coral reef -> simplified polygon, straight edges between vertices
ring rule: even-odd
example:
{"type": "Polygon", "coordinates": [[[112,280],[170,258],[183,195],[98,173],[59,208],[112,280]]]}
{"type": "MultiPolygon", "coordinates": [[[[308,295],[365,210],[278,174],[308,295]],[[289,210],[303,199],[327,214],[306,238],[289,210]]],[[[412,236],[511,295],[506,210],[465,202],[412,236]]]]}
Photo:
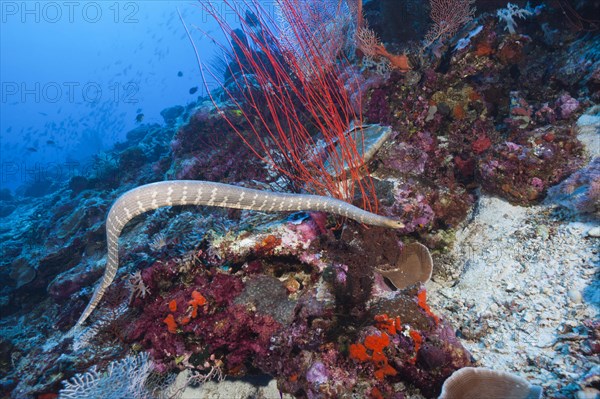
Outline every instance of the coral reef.
{"type": "MultiPolygon", "coordinates": [[[[360,137],[344,122],[373,123],[378,149],[351,166],[353,179],[372,185],[372,190],[356,190],[348,202],[372,206],[379,214],[404,221],[399,231],[364,226],[319,212],[268,215],[248,210],[174,206],[131,221],[121,233],[120,269],[88,326],[67,335],[85,307],[106,264],[105,217],[115,198],[133,188],[155,181],[174,179],[206,180],[277,191],[307,191],[317,179],[286,179],[272,163],[256,156],[247,122],[262,114],[243,114],[261,101],[248,98],[266,88],[253,85],[257,77],[272,83],[272,71],[249,73],[242,63],[252,55],[255,69],[261,67],[260,56],[281,54],[255,48],[238,59],[237,70],[229,70],[223,88],[235,89],[237,104],[221,89],[192,103],[163,110],[165,125],[140,125],[111,150],[97,156],[91,173],[62,182],[48,181],[25,185],[14,194],[0,190],[0,276],[5,283],[0,288],[0,396],[50,398],[75,392],[87,369],[93,377],[135,361],[127,355],[137,354],[142,363],[151,358],[155,373],[167,376],[174,372],[188,373],[190,383],[260,374],[272,375],[281,391],[300,398],[359,397],[383,398],[438,397],[446,380],[458,369],[481,365],[461,343],[489,330],[489,316],[454,318],[463,324],[451,325],[447,312],[465,312],[484,303],[518,325],[515,315],[528,315],[521,302],[492,304],[492,293],[476,291],[480,302],[441,309],[427,301],[430,275],[441,282],[449,250],[479,202],[482,191],[524,207],[550,203],[552,217],[561,218],[565,209],[584,221],[598,217],[599,159],[581,135],[575,120],[599,98],[598,37],[563,26],[561,8],[474,2],[482,11],[452,35],[441,35],[424,48],[428,11],[413,1],[402,5],[411,21],[400,25],[394,1],[349,1],[344,26],[327,26],[344,37],[344,45],[318,67],[335,67],[335,79],[323,90],[309,88],[310,75],[297,75],[283,83],[289,87],[301,76],[305,92],[330,94],[343,87],[347,97],[328,102],[349,112],[333,122],[335,138],[323,145],[324,134],[317,129],[322,102],[314,101],[311,118],[300,114],[293,123],[312,122],[306,131],[315,147],[301,149],[292,160],[300,163],[311,154],[321,164],[328,152],[343,161],[346,148],[360,137]],[[379,50],[372,59],[352,40],[358,19],[355,3],[360,4],[379,50]],[[402,53],[402,69],[373,64],[402,53]]],[[[577,344],[562,347],[583,359],[598,359],[598,323],[590,318],[558,338],[577,344]]],[[[578,391],[597,389],[597,369],[563,373],[561,383],[537,381],[553,397],[575,398],[578,391]]],[[[491,256],[486,258],[487,279],[499,273],[491,256]]],[[[256,14],[245,15],[246,35],[251,38],[256,14]]],[[[538,235],[553,238],[560,227],[542,226],[538,235]]],[[[512,239],[533,229],[528,224],[511,229],[512,239]]],[[[464,248],[461,273],[475,262],[464,248]]],[[[321,177],[333,186],[347,184],[333,174],[321,177]]],[[[527,367],[546,370],[551,367],[532,357],[527,367]]],[[[232,29],[232,40],[241,50],[242,37],[232,29]]],[[[278,131],[278,141],[286,138],[285,126],[278,131]]],[[[597,127],[591,126],[587,136],[597,137],[597,127]]],[[[529,259],[520,259],[518,267],[526,269],[529,259]]],[[[303,108],[287,103],[287,112],[303,108]]],[[[536,286],[536,296],[543,295],[543,287],[536,286]]],[[[471,2],[463,1],[469,16],[471,2]]]]}

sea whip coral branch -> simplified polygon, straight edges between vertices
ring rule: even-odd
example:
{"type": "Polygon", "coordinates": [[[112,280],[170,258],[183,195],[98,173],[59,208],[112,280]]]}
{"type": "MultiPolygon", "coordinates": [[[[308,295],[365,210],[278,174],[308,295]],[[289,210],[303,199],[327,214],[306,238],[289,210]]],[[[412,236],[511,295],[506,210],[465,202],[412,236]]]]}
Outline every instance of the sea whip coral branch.
{"type": "MultiPolygon", "coordinates": [[[[363,200],[363,207],[376,210],[377,204],[374,186],[359,150],[362,146],[362,125],[361,106],[353,101],[346,80],[342,78],[350,67],[343,53],[343,46],[334,45],[343,41],[343,31],[339,20],[345,21],[342,4],[334,8],[311,7],[312,1],[278,0],[280,15],[287,23],[283,31],[256,0],[223,1],[239,19],[240,29],[233,29],[209,0],[200,3],[204,10],[215,18],[224,34],[231,38],[232,49],[219,45],[222,51],[230,57],[228,82],[222,84],[223,92],[247,126],[240,127],[239,118],[229,116],[228,108],[211,96],[214,104],[232,128],[250,149],[289,183],[291,188],[351,201],[358,189],[363,200]],[[336,173],[326,173],[324,152],[330,154],[330,164],[336,173]],[[358,127],[359,135],[347,134],[353,123],[358,127]],[[329,151],[334,145],[340,151],[329,151]],[[324,21],[322,25],[310,21],[324,21]],[[245,14],[240,7],[247,9],[245,14]]],[[[215,77],[208,68],[202,68],[202,74],[208,73],[215,77]]],[[[357,83],[360,78],[357,73],[350,78],[357,83]]]]}

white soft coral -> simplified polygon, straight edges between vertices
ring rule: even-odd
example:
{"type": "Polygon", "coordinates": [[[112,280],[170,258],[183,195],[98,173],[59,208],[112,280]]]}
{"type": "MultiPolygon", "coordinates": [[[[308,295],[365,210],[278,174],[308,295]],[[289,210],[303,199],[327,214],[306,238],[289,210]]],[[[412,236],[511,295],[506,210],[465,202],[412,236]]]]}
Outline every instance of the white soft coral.
{"type": "Polygon", "coordinates": [[[140,271],[137,271],[131,275],[127,282],[127,285],[130,291],[130,301],[136,297],[145,298],[150,292],[149,288],[145,285],[140,271]]]}
{"type": "Polygon", "coordinates": [[[516,33],[515,27],[518,25],[514,19],[516,17],[524,19],[534,14],[529,9],[529,7],[521,8],[517,4],[508,3],[506,8],[501,9],[497,10],[497,16],[500,21],[504,21],[506,25],[505,30],[508,30],[511,35],[516,33]]]}

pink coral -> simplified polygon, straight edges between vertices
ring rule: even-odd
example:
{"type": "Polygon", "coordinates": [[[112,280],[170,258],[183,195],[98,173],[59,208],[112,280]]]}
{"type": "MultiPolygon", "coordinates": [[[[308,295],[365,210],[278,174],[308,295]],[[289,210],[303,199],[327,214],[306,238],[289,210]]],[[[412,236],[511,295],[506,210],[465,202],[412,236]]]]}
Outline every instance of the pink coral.
{"type": "Polygon", "coordinates": [[[568,119],[573,113],[579,109],[579,101],[572,97],[567,93],[565,93],[559,97],[557,103],[557,107],[559,107],[560,116],[564,119],[568,119]]]}
{"type": "Polygon", "coordinates": [[[534,188],[539,191],[543,191],[544,187],[544,183],[543,182],[540,178],[536,177],[534,177],[533,179],[532,177],[531,183],[534,188]]]}

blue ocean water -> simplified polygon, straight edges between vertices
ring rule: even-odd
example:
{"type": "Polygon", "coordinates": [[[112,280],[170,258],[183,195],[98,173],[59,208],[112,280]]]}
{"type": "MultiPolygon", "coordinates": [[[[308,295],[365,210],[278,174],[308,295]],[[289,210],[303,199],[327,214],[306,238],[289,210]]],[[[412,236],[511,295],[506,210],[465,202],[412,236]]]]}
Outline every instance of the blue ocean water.
{"type": "Polygon", "coordinates": [[[124,139],[126,132],[142,123],[164,123],[159,111],[174,105],[185,105],[205,93],[195,54],[178,14],[179,10],[190,31],[202,61],[209,61],[216,53],[215,45],[199,31],[203,30],[217,40],[223,38],[212,20],[194,1],[87,1],[81,2],[1,1],[0,68],[1,84],[0,138],[1,186],[13,190],[23,184],[47,177],[67,180],[90,160],[91,156],[109,148],[116,142],[124,139]]]}

